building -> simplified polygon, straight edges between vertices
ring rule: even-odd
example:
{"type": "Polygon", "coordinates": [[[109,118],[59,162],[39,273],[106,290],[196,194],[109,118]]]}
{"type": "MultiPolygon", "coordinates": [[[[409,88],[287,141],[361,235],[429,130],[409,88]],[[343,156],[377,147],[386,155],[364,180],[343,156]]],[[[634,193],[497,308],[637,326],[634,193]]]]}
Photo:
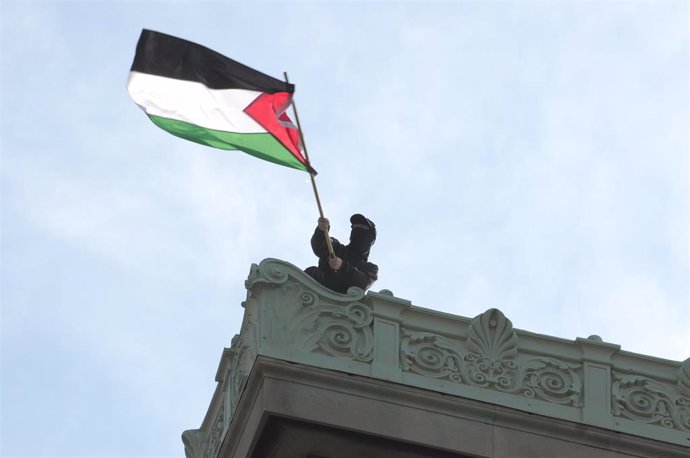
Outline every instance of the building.
{"type": "Polygon", "coordinates": [[[286,458],[411,457],[550,457],[569,458],[690,457],[690,358],[682,363],[627,352],[594,336],[573,341],[516,330],[500,310],[491,309],[471,319],[417,307],[385,290],[365,293],[353,287],[346,296],[324,289],[296,267],[278,260],[268,259],[252,267],[246,285],[248,291],[242,328],[222,355],[216,376],[217,386],[201,428],[182,433],[187,458],[218,457],[286,458]]]}

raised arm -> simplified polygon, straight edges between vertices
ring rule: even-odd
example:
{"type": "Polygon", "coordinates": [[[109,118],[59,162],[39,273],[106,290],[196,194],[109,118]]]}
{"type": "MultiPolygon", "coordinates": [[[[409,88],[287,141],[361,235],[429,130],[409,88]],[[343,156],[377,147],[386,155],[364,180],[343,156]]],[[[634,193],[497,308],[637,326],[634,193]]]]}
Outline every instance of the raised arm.
{"type": "MultiPolygon", "coordinates": [[[[330,224],[328,218],[319,218],[318,224],[311,238],[311,246],[314,253],[317,257],[322,258],[328,257],[329,253],[328,248],[324,234],[324,230],[330,230],[330,224]]],[[[335,251],[339,251],[342,246],[337,240],[331,237],[331,242],[335,251]]]]}

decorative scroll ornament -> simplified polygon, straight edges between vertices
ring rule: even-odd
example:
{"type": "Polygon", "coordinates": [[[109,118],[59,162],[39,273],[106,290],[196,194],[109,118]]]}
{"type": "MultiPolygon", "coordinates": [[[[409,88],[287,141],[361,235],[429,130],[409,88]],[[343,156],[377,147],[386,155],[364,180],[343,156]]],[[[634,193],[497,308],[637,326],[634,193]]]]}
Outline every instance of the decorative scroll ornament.
{"type": "Polygon", "coordinates": [[[343,298],[339,297],[339,303],[334,301],[329,297],[322,297],[315,292],[307,289],[297,282],[289,282],[280,287],[281,303],[272,307],[274,330],[274,340],[288,346],[304,351],[325,354],[336,357],[366,362],[372,361],[374,342],[372,327],[373,321],[373,312],[370,306],[357,301],[351,302],[352,296],[343,298]]]}
{"type": "Polygon", "coordinates": [[[617,376],[614,372],[615,381],[612,388],[612,408],[614,415],[628,418],[635,421],[659,425],[671,429],[690,430],[690,399],[676,395],[667,387],[649,378],[636,375],[617,376]]]}
{"type": "Polygon", "coordinates": [[[252,369],[257,356],[257,305],[254,301],[250,300],[244,303],[245,312],[241,329],[240,334],[233,337],[230,348],[228,352],[230,360],[228,365],[225,386],[225,396],[224,404],[226,408],[225,413],[227,416],[227,424],[228,426],[234,414],[252,369]]]}
{"type": "Polygon", "coordinates": [[[240,336],[236,335],[233,339],[231,350],[231,358],[228,370],[228,377],[224,402],[228,407],[230,419],[233,416],[250,372],[250,368],[243,368],[243,362],[246,358],[245,349],[239,343],[240,336]]]}
{"type": "Polygon", "coordinates": [[[333,356],[346,357],[350,356],[359,361],[371,361],[373,357],[374,340],[372,331],[373,313],[370,307],[361,303],[355,302],[348,305],[343,309],[337,306],[326,306],[321,308],[317,327],[313,335],[320,335],[318,342],[319,348],[326,353],[333,356]]]}
{"type": "Polygon", "coordinates": [[[206,452],[206,458],[216,458],[222,441],[224,430],[224,423],[225,407],[222,403],[215,419],[209,435],[209,446],[206,452]]]}
{"type": "Polygon", "coordinates": [[[463,382],[461,371],[463,364],[461,355],[450,340],[434,334],[418,332],[404,332],[401,344],[401,362],[403,370],[412,371],[424,376],[436,378],[447,378],[454,382],[463,382]]]}
{"type": "Polygon", "coordinates": [[[184,445],[186,458],[204,458],[205,437],[201,430],[197,429],[192,430],[185,430],[182,434],[182,440],[184,445]]]}
{"type": "Polygon", "coordinates": [[[681,397],[676,400],[676,413],[675,417],[679,427],[679,429],[683,430],[690,431],[690,398],[681,397]]]}
{"type": "Polygon", "coordinates": [[[306,306],[302,312],[294,317],[291,321],[293,325],[290,331],[290,342],[299,347],[307,349],[312,352],[323,353],[331,356],[369,362],[373,359],[374,338],[372,329],[373,313],[370,307],[362,303],[354,302],[346,305],[328,304],[312,305],[306,306]]]}
{"type": "Polygon", "coordinates": [[[572,370],[581,366],[573,366],[552,358],[540,357],[529,361],[521,367],[521,374],[523,394],[528,397],[545,400],[549,402],[577,406],[581,406],[582,383],[579,376],[572,370]]]}
{"type": "Polygon", "coordinates": [[[267,259],[258,264],[252,264],[248,278],[245,282],[245,286],[248,290],[256,284],[265,283],[281,284],[287,281],[288,277],[288,272],[283,263],[277,262],[271,259],[267,259]]]}
{"type": "Polygon", "coordinates": [[[517,336],[510,321],[498,309],[491,309],[474,318],[470,325],[464,351],[462,346],[445,337],[430,333],[403,331],[401,343],[401,365],[403,370],[425,376],[485,388],[493,389],[508,393],[521,394],[526,397],[564,405],[580,406],[582,402],[582,381],[576,370],[581,366],[569,364],[553,358],[541,357],[533,358],[522,363],[518,361],[517,336]]]}
{"type": "Polygon", "coordinates": [[[276,259],[266,258],[259,264],[252,264],[247,280],[245,282],[246,289],[251,291],[256,285],[264,284],[277,285],[287,284],[291,278],[301,284],[307,285],[311,290],[318,291],[321,296],[330,298],[337,302],[345,300],[349,301],[360,300],[364,297],[365,293],[362,289],[355,287],[351,287],[345,295],[333,292],[319,284],[311,277],[301,270],[290,264],[276,259]]]}
{"type": "Polygon", "coordinates": [[[271,317],[268,321],[271,331],[273,341],[305,351],[368,362],[373,359],[373,313],[371,307],[360,302],[364,297],[364,291],[358,288],[350,288],[345,295],[335,293],[321,286],[305,273],[282,261],[267,259],[257,265],[253,265],[246,283],[252,297],[261,293],[260,302],[271,317]],[[256,286],[270,284],[272,288],[258,288],[256,286]]]}

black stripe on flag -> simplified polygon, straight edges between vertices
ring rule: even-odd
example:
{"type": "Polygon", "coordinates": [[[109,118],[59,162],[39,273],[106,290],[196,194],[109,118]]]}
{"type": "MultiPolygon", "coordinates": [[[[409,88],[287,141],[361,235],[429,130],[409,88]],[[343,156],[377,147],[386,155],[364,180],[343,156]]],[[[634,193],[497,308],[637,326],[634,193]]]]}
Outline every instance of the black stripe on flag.
{"type": "Polygon", "coordinates": [[[212,89],[244,89],[269,93],[284,92],[294,93],[294,85],[274,78],[224,56],[210,49],[192,42],[162,33],[144,29],[140,36],[131,70],[159,76],[201,83],[212,89]]]}

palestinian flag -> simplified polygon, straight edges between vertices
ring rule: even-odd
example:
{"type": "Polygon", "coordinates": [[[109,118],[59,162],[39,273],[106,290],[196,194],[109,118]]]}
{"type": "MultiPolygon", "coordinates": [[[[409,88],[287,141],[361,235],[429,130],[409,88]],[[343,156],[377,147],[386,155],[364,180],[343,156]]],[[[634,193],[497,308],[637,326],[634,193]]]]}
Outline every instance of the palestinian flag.
{"type": "Polygon", "coordinates": [[[285,112],[291,102],[295,86],[264,74],[200,45],[168,35],[144,29],[139,39],[127,86],[130,95],[156,125],[176,136],[212,147],[229,150],[240,150],[262,159],[315,174],[299,148],[299,133],[285,112]]]}

